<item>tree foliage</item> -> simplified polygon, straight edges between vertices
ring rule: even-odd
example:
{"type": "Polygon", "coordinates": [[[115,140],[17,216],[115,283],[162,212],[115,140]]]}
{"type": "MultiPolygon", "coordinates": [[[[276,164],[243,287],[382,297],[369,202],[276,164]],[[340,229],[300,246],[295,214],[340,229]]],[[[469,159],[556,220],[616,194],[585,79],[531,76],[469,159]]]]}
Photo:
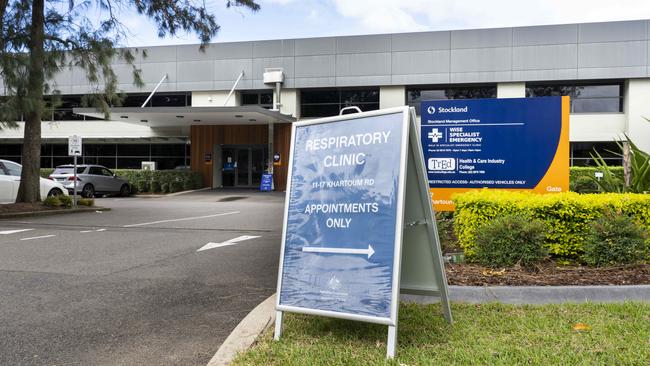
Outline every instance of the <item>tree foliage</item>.
{"type": "MultiPolygon", "coordinates": [[[[153,21],[158,27],[158,36],[162,37],[188,33],[196,34],[200,40],[202,49],[219,30],[215,14],[209,11],[204,0],[38,0],[0,0],[0,127],[17,127],[16,121],[25,121],[25,137],[23,141],[23,173],[18,195],[18,202],[38,202],[38,169],[40,165],[40,129],[41,117],[46,110],[55,107],[59,100],[56,85],[52,83],[53,77],[65,67],[82,73],[92,87],[82,100],[83,105],[97,107],[107,115],[111,105],[120,105],[120,96],[117,77],[111,66],[118,60],[130,66],[132,70],[134,85],[143,86],[136,62],[137,56],[146,57],[146,50],[119,47],[125,44],[130,34],[128,29],[121,21],[125,16],[136,13],[153,21]]],[[[242,7],[255,11],[260,8],[255,0],[225,0],[226,7],[242,7]]]]}

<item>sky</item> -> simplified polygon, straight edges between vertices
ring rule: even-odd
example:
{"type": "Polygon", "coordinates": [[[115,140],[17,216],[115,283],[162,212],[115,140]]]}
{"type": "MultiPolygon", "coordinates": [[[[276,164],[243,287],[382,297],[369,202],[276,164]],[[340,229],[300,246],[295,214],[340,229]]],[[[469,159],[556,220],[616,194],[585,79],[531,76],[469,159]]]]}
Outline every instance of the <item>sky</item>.
{"type": "MultiPolygon", "coordinates": [[[[215,14],[221,29],[211,42],[223,42],[350,35],[446,30],[486,28],[626,20],[650,19],[650,1],[645,0],[440,0],[258,0],[262,8],[256,12],[237,7],[225,8],[226,0],[204,0],[209,10],[215,14]]],[[[185,34],[159,39],[155,24],[140,16],[130,13],[122,15],[123,22],[132,33],[126,46],[144,46],[200,43],[195,35],[185,34]]]]}

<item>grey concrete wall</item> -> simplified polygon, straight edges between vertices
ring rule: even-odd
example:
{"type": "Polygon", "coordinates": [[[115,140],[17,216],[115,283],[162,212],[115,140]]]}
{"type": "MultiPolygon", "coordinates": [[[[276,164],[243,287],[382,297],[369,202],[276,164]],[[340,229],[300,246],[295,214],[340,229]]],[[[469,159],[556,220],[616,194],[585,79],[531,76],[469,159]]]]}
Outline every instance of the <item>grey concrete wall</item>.
{"type": "MultiPolygon", "coordinates": [[[[624,78],[650,77],[649,46],[650,20],[633,21],[453,31],[261,41],[211,44],[203,53],[194,45],[148,47],[148,58],[137,57],[136,66],[142,70],[146,85],[141,91],[132,85],[132,71],[128,65],[116,61],[114,68],[120,79],[119,88],[127,92],[150,91],[166,72],[169,77],[159,91],[201,91],[230,89],[241,71],[245,74],[237,89],[258,89],[267,87],[261,82],[264,67],[283,67],[286,79],[285,87],[292,88],[465,83],[624,78]]],[[[77,70],[64,70],[54,80],[63,94],[88,92],[90,88],[83,74],[77,70]]]]}

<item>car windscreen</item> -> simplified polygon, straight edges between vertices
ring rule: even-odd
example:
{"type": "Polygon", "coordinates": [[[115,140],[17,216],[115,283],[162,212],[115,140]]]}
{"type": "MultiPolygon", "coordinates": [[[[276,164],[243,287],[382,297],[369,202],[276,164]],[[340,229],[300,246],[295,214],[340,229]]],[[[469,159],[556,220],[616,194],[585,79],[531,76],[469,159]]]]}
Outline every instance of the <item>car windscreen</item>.
{"type": "MultiPolygon", "coordinates": [[[[55,175],[60,174],[73,174],[74,168],[72,167],[57,167],[51,174],[55,175]]],[[[85,167],[77,167],[77,174],[81,174],[85,171],[85,167]]]]}

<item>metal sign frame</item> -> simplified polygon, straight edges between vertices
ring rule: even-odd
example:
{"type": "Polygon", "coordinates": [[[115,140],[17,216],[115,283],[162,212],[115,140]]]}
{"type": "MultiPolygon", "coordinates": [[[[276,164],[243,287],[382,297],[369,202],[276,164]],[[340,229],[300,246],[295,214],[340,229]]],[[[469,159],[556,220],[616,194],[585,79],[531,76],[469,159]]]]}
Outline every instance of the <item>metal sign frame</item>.
{"type": "MultiPolygon", "coordinates": [[[[407,177],[415,172],[417,186],[423,185],[414,192],[422,203],[421,210],[423,217],[417,218],[427,225],[427,242],[423,244],[430,246],[435,278],[426,278],[426,281],[436,281],[432,285],[426,287],[426,293],[440,296],[445,316],[451,323],[451,315],[443,266],[438,237],[431,205],[426,203],[430,202],[423,160],[416,157],[422,156],[414,109],[404,106],[374,111],[296,122],[292,126],[290,152],[288,160],[288,180],[285,203],[280,260],[278,276],[276,305],[275,340],[279,340],[282,332],[282,319],[284,311],[374,323],[388,326],[387,358],[393,358],[395,354],[397,331],[402,264],[404,231],[410,224],[405,222],[405,205],[407,186],[407,177]],[[288,218],[288,214],[292,190],[295,140],[297,129],[306,126],[339,122],[392,114],[402,114],[399,166],[395,222],[395,238],[393,252],[393,267],[390,312],[390,317],[380,317],[284,305],[280,304],[281,297],[288,218]],[[409,155],[417,154],[412,157],[416,161],[414,166],[409,167],[409,155]],[[407,172],[410,167],[414,172],[407,172]],[[416,160],[422,160],[419,165],[416,160]]],[[[406,293],[413,289],[404,289],[406,293]]]]}

